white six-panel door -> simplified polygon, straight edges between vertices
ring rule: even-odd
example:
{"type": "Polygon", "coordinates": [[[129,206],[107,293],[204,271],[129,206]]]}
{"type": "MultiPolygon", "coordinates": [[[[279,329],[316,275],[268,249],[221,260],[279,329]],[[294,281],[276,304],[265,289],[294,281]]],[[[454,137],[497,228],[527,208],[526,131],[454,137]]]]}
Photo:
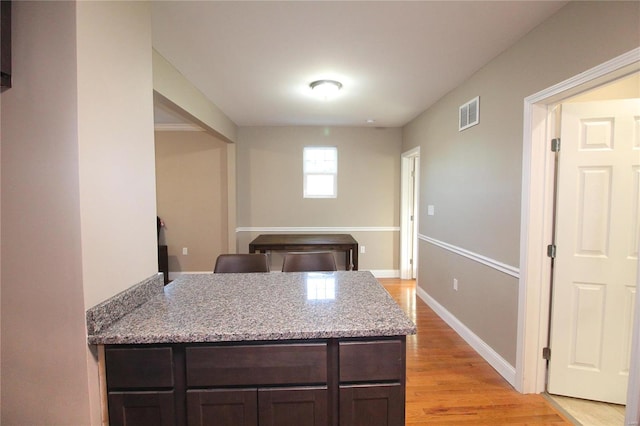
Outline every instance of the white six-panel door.
{"type": "Polygon", "coordinates": [[[555,259],[548,390],[550,393],[621,404],[625,404],[630,357],[640,225],[640,99],[568,104],[563,105],[561,131],[561,150],[559,155],[556,239],[557,252],[555,259]]]}

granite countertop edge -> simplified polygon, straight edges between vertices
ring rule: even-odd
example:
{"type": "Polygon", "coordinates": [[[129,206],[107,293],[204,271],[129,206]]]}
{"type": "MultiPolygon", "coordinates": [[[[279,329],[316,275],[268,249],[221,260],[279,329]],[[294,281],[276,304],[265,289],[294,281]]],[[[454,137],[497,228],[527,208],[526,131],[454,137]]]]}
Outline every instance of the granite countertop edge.
{"type": "Polygon", "coordinates": [[[329,332],[313,332],[305,333],[293,332],[277,333],[255,334],[207,334],[187,335],[181,334],[169,335],[147,335],[145,336],[137,334],[112,336],[104,336],[94,335],[88,336],[88,344],[95,344],[113,345],[120,344],[152,344],[207,343],[237,342],[244,341],[250,342],[265,341],[304,340],[351,338],[368,337],[388,337],[404,335],[411,335],[416,333],[416,328],[410,328],[387,330],[347,331],[329,332]]]}
{"type": "Polygon", "coordinates": [[[336,287],[341,289],[334,304],[300,302],[305,286],[299,284],[306,279],[301,273],[270,274],[260,277],[254,274],[250,277],[246,274],[223,274],[227,277],[215,277],[211,274],[191,275],[166,287],[154,296],[148,295],[149,299],[136,307],[130,306],[131,310],[111,324],[88,329],[87,343],[92,345],[208,343],[330,339],[339,338],[386,337],[416,334],[416,326],[370,272],[342,272],[335,273],[336,287]],[[295,294],[291,298],[295,303],[293,312],[303,311],[301,319],[312,314],[313,320],[286,321],[279,317],[279,312],[286,310],[290,287],[295,294]],[[274,286],[279,293],[276,307],[272,298],[271,306],[262,299],[261,288],[273,292],[274,286]],[[240,300],[244,308],[245,299],[237,299],[252,291],[256,291],[246,303],[254,303],[251,308],[239,309],[234,304],[240,300]],[[265,314],[259,319],[274,318],[274,324],[265,326],[258,321],[258,314],[265,314]],[[232,300],[215,301],[211,294],[232,300]],[[271,310],[266,313],[257,311],[265,306],[271,310]],[[257,291],[253,280],[259,280],[261,285],[257,291]],[[197,316],[184,317],[195,312],[197,316]]]}

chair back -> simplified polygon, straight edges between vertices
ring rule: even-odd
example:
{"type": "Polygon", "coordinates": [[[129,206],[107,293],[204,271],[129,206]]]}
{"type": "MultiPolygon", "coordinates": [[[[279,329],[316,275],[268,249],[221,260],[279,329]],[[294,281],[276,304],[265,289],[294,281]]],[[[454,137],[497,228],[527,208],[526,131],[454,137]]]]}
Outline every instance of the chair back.
{"type": "Polygon", "coordinates": [[[265,254],[222,254],[217,257],[214,269],[214,273],[238,273],[261,272],[270,272],[267,255],[265,254]]]}
{"type": "Polygon", "coordinates": [[[332,252],[305,252],[303,253],[287,253],[284,258],[282,269],[282,272],[303,272],[326,271],[336,271],[337,269],[335,259],[332,252]]]}

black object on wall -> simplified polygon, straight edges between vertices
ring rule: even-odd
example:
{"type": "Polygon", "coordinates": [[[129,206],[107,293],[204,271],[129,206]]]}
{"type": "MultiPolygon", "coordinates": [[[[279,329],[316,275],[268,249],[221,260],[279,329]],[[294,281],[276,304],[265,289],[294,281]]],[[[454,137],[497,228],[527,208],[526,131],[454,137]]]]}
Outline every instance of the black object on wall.
{"type": "Polygon", "coordinates": [[[11,55],[11,0],[2,0],[0,3],[0,86],[1,92],[11,87],[11,76],[12,72],[11,55]]]}
{"type": "Polygon", "coordinates": [[[158,245],[158,270],[163,273],[164,283],[166,286],[169,282],[169,278],[168,257],[168,249],[167,245],[158,245]]]}
{"type": "Polygon", "coordinates": [[[169,283],[169,279],[168,274],[169,274],[168,261],[168,249],[167,245],[160,245],[160,232],[163,226],[162,220],[157,216],[157,225],[158,247],[158,270],[163,273],[165,285],[169,283]]]}

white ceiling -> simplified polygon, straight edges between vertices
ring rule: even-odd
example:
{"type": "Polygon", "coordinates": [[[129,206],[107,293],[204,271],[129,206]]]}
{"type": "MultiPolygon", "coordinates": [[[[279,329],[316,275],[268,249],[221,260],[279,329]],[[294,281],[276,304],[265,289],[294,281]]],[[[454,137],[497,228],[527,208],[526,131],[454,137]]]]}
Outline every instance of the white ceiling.
{"type": "MultiPolygon", "coordinates": [[[[564,5],[566,1],[297,1],[153,1],[152,8],[153,46],[232,120],[239,126],[274,125],[328,125],[394,127],[403,126],[564,5]],[[344,84],[339,96],[327,102],[314,98],[308,86],[311,81],[328,78],[338,80],[344,84]],[[366,119],[374,119],[376,123],[368,124],[366,119]]],[[[160,111],[165,122],[172,120],[160,111]]]]}

